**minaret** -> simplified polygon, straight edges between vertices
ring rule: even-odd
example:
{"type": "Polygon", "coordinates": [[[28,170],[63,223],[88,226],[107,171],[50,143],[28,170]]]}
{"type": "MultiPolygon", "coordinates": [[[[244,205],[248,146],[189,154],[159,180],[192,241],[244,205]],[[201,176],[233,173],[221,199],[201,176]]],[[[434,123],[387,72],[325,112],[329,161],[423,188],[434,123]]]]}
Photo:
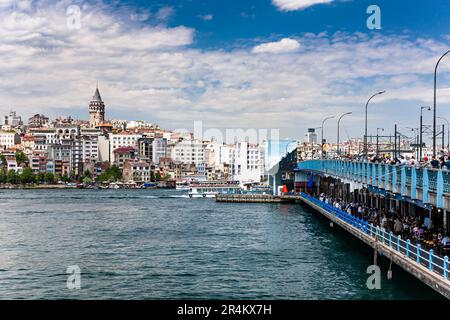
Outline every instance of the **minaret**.
{"type": "Polygon", "coordinates": [[[92,99],[89,104],[90,122],[89,120],[90,126],[91,127],[95,127],[99,125],[104,123],[105,117],[105,105],[101,98],[98,88],[98,83],[96,89],[96,90],[92,99]]]}

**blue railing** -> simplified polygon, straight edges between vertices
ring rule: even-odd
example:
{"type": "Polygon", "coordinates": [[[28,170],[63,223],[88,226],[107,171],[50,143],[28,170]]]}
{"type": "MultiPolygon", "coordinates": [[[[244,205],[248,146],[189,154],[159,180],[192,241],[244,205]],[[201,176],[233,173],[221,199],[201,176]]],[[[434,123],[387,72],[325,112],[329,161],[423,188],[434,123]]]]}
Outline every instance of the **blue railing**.
{"type": "Polygon", "coordinates": [[[450,171],[446,170],[439,170],[427,168],[392,165],[379,163],[361,162],[355,162],[340,160],[308,160],[310,161],[299,162],[297,166],[297,170],[316,171],[367,184],[371,186],[406,195],[407,190],[411,191],[407,194],[413,199],[421,200],[424,203],[429,203],[429,192],[435,192],[437,201],[436,206],[442,209],[444,204],[442,199],[444,194],[450,194],[450,171]],[[418,198],[419,194],[418,189],[422,190],[420,199],[418,198]]]}
{"type": "Polygon", "coordinates": [[[399,253],[404,255],[414,262],[427,268],[431,271],[438,274],[446,280],[448,280],[448,257],[446,256],[443,258],[434,254],[433,249],[427,251],[421,248],[421,244],[413,244],[409,239],[405,241],[399,236],[394,235],[392,232],[387,232],[384,228],[376,227],[368,222],[367,220],[356,217],[346,212],[307,194],[301,192],[301,196],[330,213],[343,222],[371,237],[375,240],[376,239],[382,244],[399,253]]]}

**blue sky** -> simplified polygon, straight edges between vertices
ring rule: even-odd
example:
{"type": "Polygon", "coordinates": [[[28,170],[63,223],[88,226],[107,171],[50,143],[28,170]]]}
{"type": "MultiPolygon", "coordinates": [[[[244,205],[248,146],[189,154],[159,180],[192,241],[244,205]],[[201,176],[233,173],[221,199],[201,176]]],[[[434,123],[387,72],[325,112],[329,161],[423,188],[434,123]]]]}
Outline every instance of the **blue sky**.
{"type": "MultiPolygon", "coordinates": [[[[325,116],[353,112],[342,124],[344,137],[359,137],[363,131],[363,107],[367,98],[374,92],[386,90],[386,94],[374,100],[369,111],[369,132],[375,132],[377,127],[384,127],[389,134],[397,123],[404,133],[409,133],[406,127],[417,126],[420,106],[432,104],[432,87],[434,63],[441,54],[450,48],[450,2],[441,0],[430,1],[288,0],[255,0],[237,1],[209,0],[126,1],[88,0],[62,1],[0,0],[0,92],[0,113],[15,110],[25,118],[37,112],[44,113],[52,117],[70,114],[80,118],[87,118],[87,106],[98,80],[109,118],[134,120],[139,118],[172,129],[183,128],[192,129],[194,121],[203,121],[203,128],[279,128],[281,137],[303,138],[308,127],[318,127],[325,116]],[[373,3],[381,8],[381,30],[367,30],[367,7],[373,3]],[[80,24],[75,28],[70,28],[67,21],[74,16],[67,9],[74,5],[79,6],[80,24]]],[[[439,68],[438,115],[450,118],[450,57],[439,68]]],[[[336,121],[330,121],[324,137],[334,141],[336,121]]],[[[430,123],[431,119],[427,114],[425,122],[430,123]]]]}

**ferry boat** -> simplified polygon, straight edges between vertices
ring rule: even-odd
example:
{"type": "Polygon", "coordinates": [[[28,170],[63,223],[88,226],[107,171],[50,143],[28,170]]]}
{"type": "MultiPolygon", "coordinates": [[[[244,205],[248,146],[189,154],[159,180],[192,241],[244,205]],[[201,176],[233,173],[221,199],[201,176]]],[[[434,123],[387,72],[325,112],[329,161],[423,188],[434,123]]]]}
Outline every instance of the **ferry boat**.
{"type": "Polygon", "coordinates": [[[240,194],[242,190],[240,186],[238,181],[201,181],[197,182],[192,182],[188,194],[190,198],[214,198],[218,194],[240,194]]]}

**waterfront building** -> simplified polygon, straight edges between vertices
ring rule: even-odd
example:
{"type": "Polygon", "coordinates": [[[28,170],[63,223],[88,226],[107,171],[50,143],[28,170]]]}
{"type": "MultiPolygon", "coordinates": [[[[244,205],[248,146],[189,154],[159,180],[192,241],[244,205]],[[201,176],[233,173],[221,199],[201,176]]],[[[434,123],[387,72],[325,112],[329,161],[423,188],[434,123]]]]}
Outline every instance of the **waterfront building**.
{"type": "Polygon", "coordinates": [[[34,151],[30,157],[29,156],[30,163],[29,165],[32,170],[34,174],[40,173],[44,173],[46,172],[47,162],[48,161],[47,157],[46,152],[42,151],[34,151]]]}
{"type": "Polygon", "coordinates": [[[23,125],[23,123],[21,117],[17,115],[15,111],[11,111],[9,114],[4,116],[2,124],[4,125],[8,125],[12,127],[15,127],[23,125]]]}
{"type": "Polygon", "coordinates": [[[138,148],[137,147],[137,143],[140,138],[142,138],[142,134],[125,132],[121,132],[123,133],[114,133],[110,135],[110,156],[111,162],[115,162],[116,160],[114,157],[114,151],[119,148],[124,147],[131,147],[134,149],[138,148]]]}
{"type": "Polygon", "coordinates": [[[96,89],[93,97],[89,104],[89,112],[90,116],[89,123],[90,127],[95,127],[99,125],[104,123],[105,119],[105,105],[100,95],[98,87],[96,89]]]}
{"type": "Polygon", "coordinates": [[[171,154],[172,160],[176,162],[187,163],[193,164],[197,166],[204,163],[205,159],[205,145],[202,141],[198,140],[182,140],[174,145],[173,150],[172,148],[171,154]]]}
{"type": "Polygon", "coordinates": [[[49,118],[42,114],[35,114],[35,115],[29,118],[28,121],[28,126],[31,128],[41,128],[48,125],[49,121],[49,118]]]}
{"type": "Polygon", "coordinates": [[[20,168],[16,160],[15,156],[7,156],[5,157],[6,161],[6,171],[8,172],[11,170],[16,171],[14,172],[19,173],[20,169],[20,168]]]}
{"type": "Polygon", "coordinates": [[[157,165],[160,164],[161,159],[166,158],[167,158],[168,152],[167,150],[168,146],[167,139],[163,138],[157,138],[153,140],[152,149],[152,159],[153,163],[157,165]]]}
{"type": "Polygon", "coordinates": [[[138,139],[137,144],[138,156],[142,159],[148,161],[149,163],[153,162],[153,144],[154,138],[143,137],[138,139]]]}
{"type": "Polygon", "coordinates": [[[125,162],[128,161],[135,160],[136,150],[134,147],[121,147],[114,150],[114,164],[116,165],[121,169],[123,169],[125,162]]]}
{"type": "Polygon", "coordinates": [[[239,142],[235,144],[235,149],[232,164],[232,170],[233,180],[239,181],[241,185],[251,183],[260,183],[262,179],[261,174],[261,163],[264,163],[262,153],[264,152],[263,148],[258,145],[251,144],[247,142],[239,142]]]}
{"type": "Polygon", "coordinates": [[[55,164],[54,160],[51,159],[47,159],[46,163],[45,170],[46,173],[50,173],[55,174],[55,164]]]}
{"type": "Polygon", "coordinates": [[[131,181],[136,182],[140,182],[144,183],[146,182],[150,182],[151,173],[151,169],[150,164],[142,161],[134,161],[126,160],[123,166],[123,175],[124,181],[129,182],[131,181]]]}

